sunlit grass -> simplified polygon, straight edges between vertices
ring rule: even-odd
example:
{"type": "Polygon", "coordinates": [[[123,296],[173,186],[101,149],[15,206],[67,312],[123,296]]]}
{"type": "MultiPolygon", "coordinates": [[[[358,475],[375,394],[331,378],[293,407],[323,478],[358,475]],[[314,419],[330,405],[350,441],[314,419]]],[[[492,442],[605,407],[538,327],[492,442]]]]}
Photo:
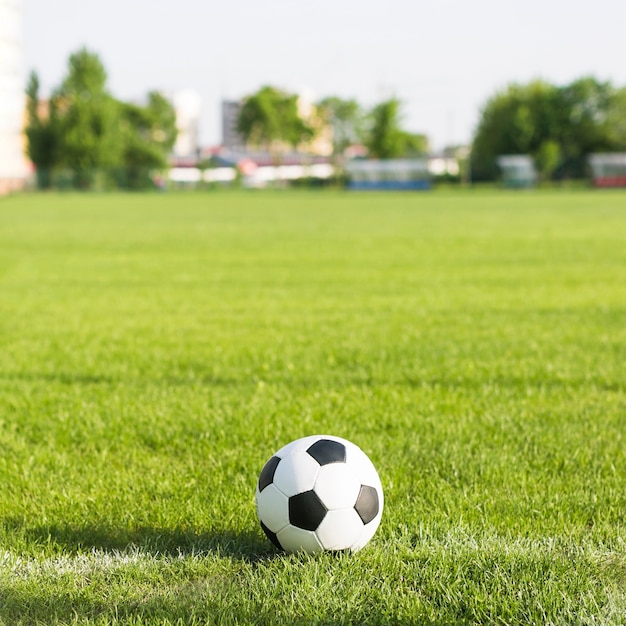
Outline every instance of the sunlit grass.
{"type": "Polygon", "coordinates": [[[368,194],[270,192],[195,194],[14,196],[0,204],[0,623],[198,624],[203,623],[508,623],[626,623],[626,245],[626,194],[589,192],[368,194]],[[296,437],[325,432],[353,440],[371,456],[384,483],[386,510],[372,544],[356,555],[286,556],[275,552],[256,524],[253,497],[257,473],[275,450],[296,437]]]}

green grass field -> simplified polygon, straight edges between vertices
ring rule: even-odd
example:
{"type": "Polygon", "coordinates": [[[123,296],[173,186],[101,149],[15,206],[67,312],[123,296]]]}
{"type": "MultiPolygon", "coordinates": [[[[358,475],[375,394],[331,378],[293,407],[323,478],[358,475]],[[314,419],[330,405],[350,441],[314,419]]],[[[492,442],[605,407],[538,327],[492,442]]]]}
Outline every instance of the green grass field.
{"type": "Polygon", "coordinates": [[[0,200],[0,624],[626,624],[626,192],[565,192],[440,191],[422,194],[353,194],[334,192],[250,192],[144,195],[21,195],[0,200]],[[275,450],[295,438],[320,432],[350,438],[370,456],[379,472],[387,498],[382,523],[372,542],[358,554],[286,555],[276,552],[257,526],[253,494],[259,471],[275,450]]]}

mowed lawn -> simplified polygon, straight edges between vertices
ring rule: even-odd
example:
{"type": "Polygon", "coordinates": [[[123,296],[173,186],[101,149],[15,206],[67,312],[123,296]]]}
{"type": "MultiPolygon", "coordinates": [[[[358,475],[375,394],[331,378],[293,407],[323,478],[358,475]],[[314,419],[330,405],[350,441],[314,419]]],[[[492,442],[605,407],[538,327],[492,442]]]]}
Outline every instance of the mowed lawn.
{"type": "Polygon", "coordinates": [[[530,192],[472,191],[395,194],[284,191],[114,195],[21,195],[0,200],[0,624],[626,624],[626,192],[530,192]],[[275,550],[258,526],[254,506],[255,482],[264,463],[280,446],[301,436],[320,433],[342,436],[361,446],[377,467],[385,490],[385,512],[373,541],[358,554],[285,555],[275,550]]]}

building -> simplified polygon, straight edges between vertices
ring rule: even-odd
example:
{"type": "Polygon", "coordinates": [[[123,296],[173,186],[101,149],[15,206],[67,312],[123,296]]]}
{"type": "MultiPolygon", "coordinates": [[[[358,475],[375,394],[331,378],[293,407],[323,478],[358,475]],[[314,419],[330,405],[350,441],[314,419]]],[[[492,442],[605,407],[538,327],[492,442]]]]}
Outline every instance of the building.
{"type": "Polygon", "coordinates": [[[241,110],[241,102],[237,101],[230,101],[224,100],[222,103],[222,144],[223,148],[233,151],[244,151],[245,147],[245,143],[244,139],[237,129],[239,115],[241,110]]]}
{"type": "MultiPolygon", "coordinates": [[[[330,126],[319,118],[316,107],[307,95],[301,94],[298,98],[297,104],[299,117],[310,125],[314,130],[314,137],[310,140],[295,146],[295,152],[320,157],[331,157],[333,148],[332,143],[332,132],[330,126]]],[[[246,141],[238,130],[238,121],[242,106],[242,101],[226,101],[222,102],[222,146],[225,150],[237,153],[252,153],[251,146],[246,145],[246,141]]],[[[284,145],[281,151],[286,154],[292,151],[292,146],[284,145]]]]}
{"type": "Polygon", "coordinates": [[[238,122],[243,102],[239,101],[224,100],[221,107],[222,119],[222,142],[220,148],[211,157],[222,166],[236,167],[241,177],[242,185],[250,187],[264,187],[270,184],[286,184],[303,179],[322,181],[332,178],[335,174],[335,169],[330,163],[330,156],[332,152],[332,143],[329,138],[329,129],[322,127],[316,118],[316,108],[305,96],[300,96],[297,103],[299,116],[311,124],[317,131],[313,140],[296,146],[292,146],[279,141],[273,143],[271,151],[267,146],[253,146],[247,144],[244,137],[238,130],[238,122]]]}
{"type": "Polygon", "coordinates": [[[23,187],[28,173],[27,162],[25,156],[25,139],[23,134],[25,105],[22,58],[22,11],[21,0],[0,0],[0,195],[23,187]]]}
{"type": "Polygon", "coordinates": [[[201,99],[199,94],[192,90],[186,90],[175,93],[172,99],[176,117],[177,136],[173,151],[175,157],[193,157],[197,158],[200,149],[199,140],[199,122],[201,107],[201,99]]]}
{"type": "Polygon", "coordinates": [[[309,140],[297,146],[297,150],[319,156],[330,157],[333,153],[333,136],[331,126],[318,114],[318,110],[310,95],[304,93],[300,93],[297,104],[299,117],[307,123],[314,131],[314,136],[309,140]]]}

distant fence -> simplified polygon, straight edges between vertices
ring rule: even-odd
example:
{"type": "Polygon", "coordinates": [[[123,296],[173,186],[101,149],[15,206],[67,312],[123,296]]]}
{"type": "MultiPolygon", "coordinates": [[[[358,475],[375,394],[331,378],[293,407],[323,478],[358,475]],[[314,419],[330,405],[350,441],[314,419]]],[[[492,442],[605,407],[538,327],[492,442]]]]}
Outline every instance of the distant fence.
{"type": "Polygon", "coordinates": [[[121,190],[163,190],[168,187],[179,188],[198,188],[231,184],[238,178],[235,168],[212,168],[204,170],[193,168],[178,167],[164,170],[156,170],[145,168],[97,168],[82,170],[60,169],[48,170],[40,167],[27,183],[27,187],[41,189],[98,191],[121,190]]]}
{"type": "Polygon", "coordinates": [[[202,183],[215,184],[229,184],[234,182],[237,178],[237,170],[233,167],[220,167],[207,169],[203,170],[195,167],[176,167],[170,169],[167,175],[167,180],[175,184],[190,185],[201,185],[202,183]]]}
{"type": "MultiPolygon", "coordinates": [[[[91,191],[130,190],[207,189],[225,187],[248,187],[252,188],[294,186],[302,187],[343,186],[351,190],[427,190],[440,183],[441,179],[428,159],[403,159],[381,160],[353,159],[340,169],[329,163],[301,165],[257,165],[247,168],[227,166],[206,168],[188,167],[175,167],[158,171],[146,168],[98,168],[82,170],[57,169],[51,170],[40,168],[25,178],[16,179],[0,176],[0,195],[23,189],[43,189],[91,191]]],[[[615,187],[626,187],[626,153],[591,154],[588,158],[589,172],[585,182],[598,188],[615,187]]],[[[531,157],[527,155],[506,155],[498,158],[501,174],[500,184],[509,187],[525,188],[537,185],[537,176],[531,157]]]]}
{"type": "Polygon", "coordinates": [[[164,178],[163,173],[147,168],[94,168],[77,170],[69,169],[54,169],[38,168],[27,181],[27,187],[38,189],[104,191],[119,189],[128,190],[141,190],[156,189],[163,185],[164,178]]]}
{"type": "Polygon", "coordinates": [[[168,170],[158,171],[146,169],[117,169],[63,170],[54,170],[38,169],[28,182],[28,187],[42,189],[100,191],[119,189],[124,190],[204,189],[216,187],[241,186],[246,187],[263,187],[275,184],[285,184],[314,185],[318,182],[331,182],[335,180],[336,174],[335,168],[329,164],[259,166],[244,172],[234,167],[215,167],[206,169],[194,167],[173,167],[168,170]]]}

